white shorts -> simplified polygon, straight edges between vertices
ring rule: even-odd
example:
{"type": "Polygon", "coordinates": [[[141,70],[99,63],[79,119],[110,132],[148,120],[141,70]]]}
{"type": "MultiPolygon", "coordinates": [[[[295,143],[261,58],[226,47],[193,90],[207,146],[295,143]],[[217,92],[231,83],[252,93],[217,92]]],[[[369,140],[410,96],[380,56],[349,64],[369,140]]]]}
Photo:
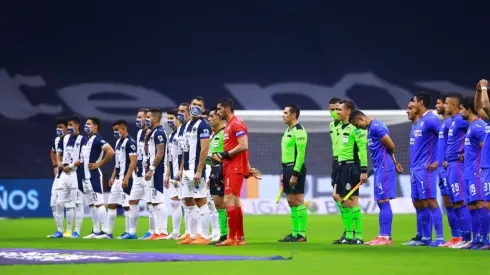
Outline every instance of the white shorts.
{"type": "Polygon", "coordinates": [[[180,199],[181,198],[181,194],[180,193],[182,188],[181,187],[181,183],[178,181],[170,179],[169,182],[169,188],[164,192],[168,193],[168,198],[172,198],[176,197],[180,199]],[[174,186],[177,185],[177,187],[174,186]]]}
{"type": "MultiPolygon", "coordinates": [[[[92,183],[91,179],[84,179],[83,181],[84,195],[87,200],[88,205],[94,205],[98,206],[104,204],[104,198],[103,194],[99,192],[95,192],[92,183]]],[[[98,184],[102,181],[97,181],[98,184]]]]}
{"type": "Polygon", "coordinates": [[[129,194],[127,194],[123,191],[122,184],[122,180],[118,179],[116,180],[115,180],[111,188],[110,195],[109,194],[108,204],[113,204],[120,205],[124,207],[129,207],[129,194]]]}
{"type": "Polygon", "coordinates": [[[197,189],[193,178],[195,173],[191,170],[184,170],[183,172],[181,198],[207,198],[207,188],[206,183],[204,178],[201,178],[201,179],[197,189]]]}
{"type": "Polygon", "coordinates": [[[130,200],[143,200],[146,198],[147,194],[147,183],[144,179],[144,177],[133,177],[133,183],[130,194],[129,199],[130,200]]]}
{"type": "MultiPolygon", "coordinates": [[[[62,172],[59,178],[57,183],[59,187],[57,197],[57,204],[64,204],[65,208],[74,208],[76,203],[80,203],[80,198],[78,198],[79,195],[78,184],[76,171],[71,171],[67,173],[62,172]]],[[[83,193],[81,199],[83,203],[83,193]]]]}
{"type": "Polygon", "coordinates": [[[57,178],[55,178],[52,185],[51,193],[50,206],[52,207],[57,205],[58,196],[59,190],[59,183],[58,185],[59,179],[57,178]]]}

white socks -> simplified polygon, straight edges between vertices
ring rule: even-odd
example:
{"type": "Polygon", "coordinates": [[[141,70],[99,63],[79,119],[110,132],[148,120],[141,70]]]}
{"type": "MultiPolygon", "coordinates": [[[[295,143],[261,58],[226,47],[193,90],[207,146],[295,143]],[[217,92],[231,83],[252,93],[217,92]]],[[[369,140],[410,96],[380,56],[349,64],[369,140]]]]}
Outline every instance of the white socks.
{"type": "Polygon", "coordinates": [[[168,218],[167,209],[166,205],[164,203],[160,203],[162,204],[154,205],[154,214],[155,230],[155,234],[168,234],[167,229],[167,222],[168,218]]]}
{"type": "Polygon", "coordinates": [[[98,217],[100,224],[100,229],[105,232],[107,225],[107,210],[105,205],[101,205],[100,207],[97,207],[98,217]]]}
{"type": "Polygon", "coordinates": [[[210,210],[207,203],[200,207],[199,208],[198,213],[200,218],[201,226],[201,236],[206,239],[210,238],[209,237],[209,233],[210,215],[210,210]]]}
{"type": "Polygon", "coordinates": [[[129,232],[130,226],[130,215],[129,210],[123,209],[124,210],[125,224],[125,228],[124,232],[127,233],[129,232]]]}
{"type": "Polygon", "coordinates": [[[84,208],[83,203],[79,203],[81,204],[76,204],[75,211],[75,230],[73,231],[80,233],[80,231],[82,224],[84,216],[84,208]]]}
{"type": "Polygon", "coordinates": [[[189,209],[186,205],[182,203],[183,204],[181,204],[184,210],[184,220],[185,230],[185,234],[190,234],[189,220],[190,218],[189,209]]]}
{"type": "Polygon", "coordinates": [[[211,200],[208,204],[210,212],[210,217],[212,230],[211,235],[220,235],[219,220],[219,216],[217,210],[215,206],[214,201],[211,200]]]}
{"type": "Polygon", "coordinates": [[[72,231],[74,216],[75,218],[75,208],[67,208],[66,211],[67,229],[67,231],[72,231]]]}
{"type": "Polygon", "coordinates": [[[128,233],[132,235],[136,234],[136,230],[139,213],[139,208],[137,204],[135,205],[130,205],[129,228],[129,229],[128,233]]]}
{"type": "Polygon", "coordinates": [[[116,209],[108,209],[107,218],[107,223],[106,234],[111,234],[113,233],[114,223],[116,219],[117,211],[116,209]]]}
{"type": "Polygon", "coordinates": [[[190,238],[195,239],[197,238],[198,230],[199,215],[198,214],[198,207],[196,206],[188,206],[189,214],[189,218],[188,223],[190,234],[190,238]]]}
{"type": "Polygon", "coordinates": [[[63,232],[64,230],[64,205],[62,204],[57,204],[55,207],[56,215],[55,220],[56,218],[56,222],[57,228],[59,232],[63,232]]]}
{"type": "Polygon", "coordinates": [[[149,216],[148,214],[149,224],[149,232],[152,234],[156,233],[155,232],[155,226],[154,213],[155,211],[153,205],[149,204],[146,206],[148,206],[149,216]]]}
{"type": "Polygon", "coordinates": [[[100,230],[99,217],[97,208],[93,205],[94,206],[90,206],[90,210],[93,226],[93,233],[100,233],[100,230]]]}
{"type": "Polygon", "coordinates": [[[172,221],[173,229],[172,234],[177,235],[181,234],[180,233],[181,221],[182,215],[181,202],[177,200],[171,200],[172,212],[172,221]]]}

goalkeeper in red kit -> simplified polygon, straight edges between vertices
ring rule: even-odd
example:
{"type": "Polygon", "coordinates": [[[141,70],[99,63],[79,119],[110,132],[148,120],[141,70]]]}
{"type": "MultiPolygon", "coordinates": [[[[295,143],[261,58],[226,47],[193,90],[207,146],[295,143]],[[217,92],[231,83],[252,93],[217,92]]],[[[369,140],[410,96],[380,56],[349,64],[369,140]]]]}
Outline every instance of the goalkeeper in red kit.
{"type": "Polygon", "coordinates": [[[248,177],[250,169],[248,158],[248,131],[247,127],[243,121],[234,115],[234,104],[232,100],[228,98],[224,98],[219,101],[217,107],[217,112],[220,119],[228,121],[224,131],[224,152],[216,153],[213,155],[213,159],[223,162],[224,190],[224,201],[227,212],[229,232],[227,240],[215,245],[217,246],[228,246],[245,245],[244,231],[243,226],[243,215],[240,200],[240,195],[243,182],[248,177]]]}

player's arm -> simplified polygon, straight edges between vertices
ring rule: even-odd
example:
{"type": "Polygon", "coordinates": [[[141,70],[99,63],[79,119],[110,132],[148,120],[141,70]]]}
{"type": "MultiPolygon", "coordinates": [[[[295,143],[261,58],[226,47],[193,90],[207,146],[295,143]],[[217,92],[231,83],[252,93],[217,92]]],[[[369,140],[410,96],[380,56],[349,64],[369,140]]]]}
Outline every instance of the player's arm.
{"type": "Polygon", "coordinates": [[[165,146],[166,141],[161,133],[156,133],[155,136],[156,142],[155,140],[156,146],[156,151],[154,160],[152,164],[153,168],[154,167],[158,166],[164,156],[165,146]]]}
{"type": "Polygon", "coordinates": [[[104,155],[102,159],[99,164],[99,167],[104,165],[106,164],[114,157],[115,153],[112,147],[107,143],[104,142],[106,141],[102,141],[102,142],[106,143],[102,145],[102,150],[103,148],[104,155]]]}
{"type": "Polygon", "coordinates": [[[128,170],[126,174],[124,179],[125,181],[129,180],[132,176],[132,174],[136,168],[137,164],[137,157],[136,153],[132,154],[129,154],[130,162],[130,166],[129,164],[128,170]]]}
{"type": "Polygon", "coordinates": [[[62,162],[63,156],[63,144],[64,136],[62,136],[59,141],[57,147],[57,153],[56,151],[57,159],[57,164],[59,168],[63,168],[62,162]]]}
{"type": "Polygon", "coordinates": [[[199,160],[197,170],[197,172],[202,173],[202,172],[205,167],[206,158],[207,158],[209,151],[210,140],[210,136],[211,130],[208,124],[202,122],[199,126],[198,133],[200,141],[200,147],[201,147],[199,156],[199,160]]]}
{"type": "Polygon", "coordinates": [[[367,157],[367,135],[365,130],[355,129],[353,132],[355,136],[355,142],[357,143],[358,149],[358,157],[360,161],[361,171],[361,173],[367,173],[368,162],[367,157]]]}
{"type": "Polygon", "coordinates": [[[489,119],[490,113],[490,101],[489,101],[487,88],[488,82],[483,80],[482,80],[478,83],[476,91],[474,102],[475,108],[479,117],[483,119],[484,121],[488,121],[490,118],[489,119]]]}
{"type": "Polygon", "coordinates": [[[297,152],[295,164],[293,170],[293,175],[298,176],[299,176],[300,173],[305,161],[307,144],[307,134],[305,130],[304,129],[299,129],[295,131],[296,144],[296,148],[297,152]]]}
{"type": "Polygon", "coordinates": [[[239,125],[237,130],[236,128],[235,135],[238,140],[238,145],[227,153],[231,157],[232,157],[238,154],[247,150],[248,150],[248,137],[246,133],[245,127],[243,127],[240,122],[240,127],[239,125]]]}

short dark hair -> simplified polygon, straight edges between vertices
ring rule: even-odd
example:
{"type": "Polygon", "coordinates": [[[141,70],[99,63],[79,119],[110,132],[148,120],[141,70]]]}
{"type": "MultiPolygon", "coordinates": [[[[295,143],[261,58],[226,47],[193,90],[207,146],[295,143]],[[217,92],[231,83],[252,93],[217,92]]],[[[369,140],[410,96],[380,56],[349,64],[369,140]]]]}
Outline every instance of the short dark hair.
{"type": "Polygon", "coordinates": [[[463,96],[459,93],[448,93],[447,96],[447,98],[454,98],[458,100],[458,103],[456,104],[460,105],[463,100],[463,96]]]}
{"type": "Polygon", "coordinates": [[[340,98],[334,97],[329,100],[329,104],[334,104],[341,103],[342,101],[340,98]]]}
{"type": "Polygon", "coordinates": [[[208,110],[204,110],[201,115],[208,116],[209,116],[210,111],[208,110]]]}
{"type": "Polygon", "coordinates": [[[234,110],[234,103],[232,99],[230,98],[223,98],[219,100],[218,103],[220,105],[223,107],[228,107],[233,114],[234,110]]]}
{"type": "Polygon", "coordinates": [[[190,104],[186,102],[182,102],[184,103],[180,103],[179,106],[185,106],[189,111],[190,107],[190,104]]]}
{"type": "Polygon", "coordinates": [[[415,102],[415,97],[412,97],[410,100],[410,102],[415,102]]]}
{"type": "Polygon", "coordinates": [[[92,116],[93,117],[88,117],[87,120],[91,120],[93,124],[97,126],[97,129],[101,130],[100,129],[101,121],[98,117],[92,116]]]}
{"type": "Polygon", "coordinates": [[[195,100],[203,102],[203,105],[205,105],[205,101],[203,97],[201,96],[196,96],[192,99],[195,100]]]}
{"type": "Polygon", "coordinates": [[[351,100],[345,99],[347,100],[342,100],[340,103],[345,105],[348,109],[352,111],[355,110],[355,106],[353,101],[351,100]]]}
{"type": "Polygon", "coordinates": [[[56,125],[62,124],[66,126],[67,126],[67,122],[66,118],[62,117],[58,117],[60,118],[57,118],[56,123],[56,125]]]}
{"type": "Polygon", "coordinates": [[[290,104],[286,105],[286,108],[289,108],[289,112],[292,113],[296,114],[295,117],[297,119],[299,119],[300,113],[300,107],[298,105],[294,104],[290,104]]]}
{"type": "Polygon", "coordinates": [[[126,121],[122,119],[118,119],[120,120],[116,120],[112,125],[113,127],[116,126],[123,126],[127,127],[128,125],[126,121]]]}
{"type": "Polygon", "coordinates": [[[148,112],[150,112],[157,115],[158,120],[161,120],[162,116],[162,111],[158,108],[150,108],[148,112]]]}
{"type": "Polygon", "coordinates": [[[470,96],[466,96],[468,97],[465,97],[461,100],[460,105],[462,105],[464,109],[470,109],[472,113],[476,115],[477,113],[474,103],[474,97],[470,96]]]}
{"type": "Polygon", "coordinates": [[[432,100],[432,99],[431,95],[427,92],[421,91],[422,92],[418,92],[415,96],[416,97],[418,101],[422,101],[423,102],[423,106],[428,109],[431,108],[432,100]]]}
{"type": "Polygon", "coordinates": [[[361,116],[366,117],[366,116],[362,111],[358,110],[353,110],[350,114],[349,119],[350,123],[351,123],[359,117],[361,116]]]}
{"type": "Polygon", "coordinates": [[[149,110],[148,108],[141,108],[138,110],[138,114],[140,112],[144,112],[146,115],[149,110]]]}
{"type": "Polygon", "coordinates": [[[209,113],[215,111],[213,112],[217,113],[217,107],[213,107],[209,109],[209,113]]]}
{"type": "Polygon", "coordinates": [[[76,115],[71,115],[73,116],[68,117],[66,121],[68,122],[66,123],[70,122],[74,122],[76,124],[80,124],[81,122],[80,118],[76,115]]]}
{"type": "Polygon", "coordinates": [[[447,97],[447,95],[443,93],[442,93],[438,96],[437,100],[441,100],[442,102],[446,102],[445,101],[447,97]]]}
{"type": "Polygon", "coordinates": [[[172,115],[177,116],[178,112],[178,109],[171,109],[167,111],[167,115],[172,115]]]}

